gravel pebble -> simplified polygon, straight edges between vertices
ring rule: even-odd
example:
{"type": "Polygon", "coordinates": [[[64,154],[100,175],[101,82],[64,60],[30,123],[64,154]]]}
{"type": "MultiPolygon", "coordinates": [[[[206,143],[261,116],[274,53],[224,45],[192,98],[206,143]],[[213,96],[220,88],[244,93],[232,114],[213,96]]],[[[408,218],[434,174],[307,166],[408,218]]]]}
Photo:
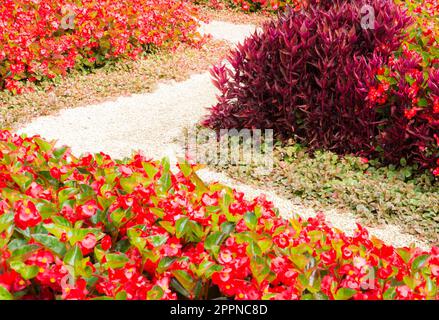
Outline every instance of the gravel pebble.
{"type": "Polygon", "coordinates": [[[255,32],[257,26],[253,25],[239,24],[235,24],[227,22],[219,21],[212,21],[208,24],[201,22],[200,24],[201,26],[199,30],[202,35],[206,34],[210,34],[214,38],[228,41],[236,45],[240,42],[245,39],[245,37],[255,32]]]}

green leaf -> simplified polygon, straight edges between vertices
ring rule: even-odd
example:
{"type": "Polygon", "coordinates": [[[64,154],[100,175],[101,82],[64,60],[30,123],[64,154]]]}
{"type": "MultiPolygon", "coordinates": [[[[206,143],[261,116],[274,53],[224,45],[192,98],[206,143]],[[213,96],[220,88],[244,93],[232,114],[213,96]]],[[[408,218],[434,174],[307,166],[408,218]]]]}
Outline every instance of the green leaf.
{"type": "Polygon", "coordinates": [[[172,224],[171,222],[167,221],[160,221],[157,223],[169,233],[172,235],[176,234],[175,233],[175,228],[172,224]]]}
{"type": "Polygon", "coordinates": [[[94,247],[94,253],[96,260],[100,263],[101,263],[103,258],[105,255],[105,251],[103,250],[102,249],[101,245],[98,245],[94,247]]]}
{"type": "Polygon", "coordinates": [[[78,193],[80,191],[76,188],[67,188],[58,192],[58,200],[61,207],[63,206],[64,202],[70,198],[72,196],[78,193]]]}
{"type": "Polygon", "coordinates": [[[140,178],[139,173],[133,173],[131,176],[127,177],[121,177],[119,181],[120,181],[120,184],[124,191],[125,191],[128,193],[132,193],[137,186],[138,186],[140,182],[140,178]]]}
{"type": "Polygon", "coordinates": [[[60,159],[65,153],[68,149],[68,147],[64,147],[66,146],[59,148],[58,148],[53,151],[53,154],[56,159],[60,159]]]}
{"type": "Polygon", "coordinates": [[[435,298],[437,293],[437,287],[436,282],[432,280],[432,279],[428,277],[426,280],[426,288],[428,296],[432,298],[435,298]]]}
{"type": "Polygon", "coordinates": [[[174,289],[179,293],[185,297],[189,299],[191,298],[191,293],[186,290],[175,278],[172,278],[170,284],[170,286],[174,289]]]}
{"type": "Polygon", "coordinates": [[[148,162],[143,162],[142,165],[145,171],[150,179],[153,179],[155,176],[159,171],[155,166],[148,162]]]}
{"type": "Polygon", "coordinates": [[[393,300],[396,295],[396,292],[395,287],[389,287],[383,294],[383,299],[386,300],[393,300]]]}
{"type": "Polygon", "coordinates": [[[168,238],[168,236],[166,235],[153,235],[155,236],[150,236],[146,239],[149,239],[149,241],[154,247],[158,247],[161,246],[167,242],[168,238]]]}
{"type": "MultiPolygon", "coordinates": [[[[115,200],[117,198],[114,196],[108,197],[104,197],[98,196],[97,199],[99,204],[104,210],[104,212],[108,209],[115,200]]],[[[96,219],[103,218],[103,216],[100,216],[96,215],[91,218],[94,219],[98,222],[102,221],[103,220],[98,220],[96,219]]],[[[101,211],[100,209],[99,211],[101,211]]]]}
{"type": "Polygon", "coordinates": [[[60,186],[60,182],[56,179],[52,177],[49,171],[39,171],[38,174],[39,175],[49,182],[51,185],[56,187],[57,190],[60,186]]]}
{"type": "MultiPolygon", "coordinates": [[[[52,235],[54,235],[57,239],[61,239],[63,233],[69,233],[71,228],[69,228],[62,226],[56,225],[52,223],[48,224],[44,224],[44,229],[52,235]]],[[[43,232],[39,232],[37,233],[46,234],[43,232]]]]}
{"type": "Polygon", "coordinates": [[[273,243],[271,239],[267,238],[266,239],[262,239],[257,241],[258,246],[261,248],[262,252],[262,253],[266,253],[272,246],[273,243]]]}
{"type": "Polygon", "coordinates": [[[71,223],[66,219],[63,217],[59,216],[55,216],[51,218],[54,224],[60,226],[70,228],[72,227],[71,223]]]}
{"type": "Polygon", "coordinates": [[[314,298],[313,294],[309,293],[305,294],[301,296],[301,300],[314,300],[314,298]]]}
{"type": "Polygon", "coordinates": [[[235,223],[231,222],[225,222],[221,224],[221,228],[222,232],[225,236],[227,236],[232,232],[234,231],[235,227],[235,223]]]}
{"type": "Polygon", "coordinates": [[[178,238],[182,238],[188,230],[188,222],[190,221],[188,217],[183,217],[179,219],[178,219],[175,224],[176,232],[176,237],[178,238]]]}
{"type": "Polygon", "coordinates": [[[39,249],[40,247],[39,245],[33,244],[25,244],[12,251],[10,259],[12,260],[16,260],[16,259],[29,254],[39,249]]]}
{"type": "Polygon", "coordinates": [[[417,257],[416,257],[413,262],[412,265],[412,271],[414,271],[418,270],[424,266],[429,257],[429,255],[421,255],[417,257]]]}
{"type": "Polygon", "coordinates": [[[100,229],[96,228],[78,228],[78,226],[74,227],[76,228],[72,228],[71,232],[71,236],[69,240],[69,242],[72,246],[78,242],[82,241],[90,233],[95,235],[97,239],[98,240],[103,237],[103,234],[100,229]]]}
{"type": "Polygon", "coordinates": [[[407,74],[405,76],[405,80],[410,84],[408,85],[412,85],[416,80],[412,78],[412,77],[407,74]]]}
{"type": "Polygon", "coordinates": [[[247,212],[244,216],[244,221],[246,225],[250,230],[254,230],[256,228],[258,220],[254,212],[247,212]]]}
{"type": "Polygon", "coordinates": [[[289,257],[290,259],[299,270],[304,270],[307,265],[309,261],[309,260],[305,255],[301,254],[293,254],[293,253],[289,255],[289,257]]]}
{"type": "Polygon", "coordinates": [[[81,251],[78,245],[76,245],[70,249],[66,254],[63,260],[65,264],[75,267],[80,263],[83,258],[82,252],[81,251]]]}
{"type": "Polygon", "coordinates": [[[188,241],[195,242],[200,242],[202,238],[204,235],[204,231],[202,226],[197,222],[193,221],[189,221],[188,224],[187,231],[188,229],[188,241]]]}
{"type": "Polygon", "coordinates": [[[147,295],[147,299],[150,300],[159,300],[163,298],[164,293],[163,289],[159,286],[155,285],[152,289],[148,291],[147,295]]]}
{"type": "Polygon", "coordinates": [[[193,292],[193,296],[195,299],[199,299],[203,288],[203,282],[200,278],[196,283],[193,292]]]}
{"type": "Polygon", "coordinates": [[[124,253],[128,251],[131,247],[131,243],[130,243],[129,239],[124,239],[117,242],[114,249],[116,252],[120,252],[124,253]]]}
{"type": "Polygon", "coordinates": [[[396,250],[398,254],[403,260],[406,263],[408,263],[411,257],[411,255],[409,251],[406,251],[408,250],[403,248],[400,248],[396,249],[396,250]]]}
{"type": "Polygon", "coordinates": [[[40,138],[34,138],[35,143],[37,143],[37,144],[43,152],[47,152],[51,150],[52,149],[52,145],[48,142],[40,138]]]}
{"type": "Polygon", "coordinates": [[[107,260],[106,264],[108,267],[113,269],[122,268],[126,265],[127,262],[129,262],[129,258],[124,254],[115,254],[111,253],[106,255],[106,260],[107,260]]]}
{"type": "Polygon", "coordinates": [[[142,231],[139,229],[134,227],[127,230],[127,235],[130,242],[133,245],[141,252],[143,251],[147,243],[147,240],[141,237],[141,235],[142,231]]]}
{"type": "MultiPolygon", "coordinates": [[[[149,210],[155,215],[159,218],[163,218],[164,216],[164,210],[160,208],[158,208],[150,207],[149,210]]],[[[166,222],[165,220],[164,222],[166,222]]]]}
{"type": "Polygon", "coordinates": [[[169,173],[170,167],[170,161],[168,157],[165,157],[161,160],[161,164],[163,168],[163,172],[167,173],[168,171],[169,173]]]}
{"type": "Polygon", "coordinates": [[[156,271],[160,274],[166,271],[172,264],[176,259],[175,257],[165,257],[161,259],[157,267],[157,269],[156,271]]]}
{"type": "Polygon", "coordinates": [[[12,300],[14,299],[12,294],[4,287],[1,284],[0,287],[0,300],[12,300]]]}
{"type": "Polygon", "coordinates": [[[14,220],[14,214],[12,213],[6,213],[0,216],[0,233],[4,232],[7,229],[11,226],[14,220]]]}
{"type": "Polygon", "coordinates": [[[10,263],[10,267],[17,272],[24,278],[22,279],[28,280],[33,278],[37,276],[39,272],[39,270],[38,266],[32,265],[27,265],[23,262],[19,261],[14,261],[10,263]]]}
{"type": "Polygon", "coordinates": [[[127,299],[127,295],[126,291],[121,291],[117,293],[115,297],[115,300],[125,300],[127,299]]]}
{"type": "Polygon", "coordinates": [[[221,244],[224,239],[224,236],[222,232],[216,232],[214,233],[213,233],[208,236],[207,237],[204,243],[204,245],[205,249],[211,252],[216,256],[219,252],[219,249],[221,244]]]}
{"type": "Polygon", "coordinates": [[[163,193],[167,193],[169,190],[171,186],[171,174],[168,172],[165,173],[164,172],[159,180],[159,185],[161,186],[161,190],[163,193]]]}
{"type": "Polygon", "coordinates": [[[428,102],[425,98],[421,98],[420,100],[419,98],[418,105],[420,107],[424,107],[428,106],[428,102]]]}
{"type": "Polygon", "coordinates": [[[315,294],[314,292],[314,300],[329,300],[329,297],[325,294],[320,292],[316,292],[315,294]]]}
{"type": "Polygon", "coordinates": [[[258,256],[257,256],[252,259],[251,258],[250,267],[251,270],[253,275],[259,284],[261,284],[263,280],[265,280],[269,274],[270,273],[270,269],[269,264],[266,259],[258,256]]]}
{"type": "Polygon", "coordinates": [[[209,191],[205,183],[201,180],[197,174],[193,173],[192,175],[191,173],[190,179],[193,184],[195,184],[196,187],[194,191],[197,196],[201,196],[202,194],[207,192],[209,191]]]}
{"type": "Polygon", "coordinates": [[[26,174],[11,174],[11,177],[14,181],[20,188],[22,191],[26,191],[32,182],[33,181],[32,177],[31,177],[26,174]]]}
{"type": "Polygon", "coordinates": [[[183,163],[179,163],[179,166],[181,171],[186,178],[190,176],[192,173],[192,169],[191,165],[186,162],[181,162],[183,163]]]}
{"type": "Polygon", "coordinates": [[[204,277],[208,279],[210,279],[215,272],[220,272],[223,268],[223,266],[215,264],[207,268],[204,273],[204,277]]]}
{"type": "Polygon", "coordinates": [[[99,297],[90,298],[90,300],[106,300],[113,301],[115,300],[111,297],[105,296],[97,296],[99,297]]]}
{"type": "Polygon", "coordinates": [[[36,241],[40,243],[60,257],[64,256],[66,252],[66,248],[65,244],[59,241],[56,237],[44,234],[34,234],[33,237],[36,241]]]}
{"type": "Polygon", "coordinates": [[[18,238],[17,239],[13,239],[13,240],[9,242],[8,247],[9,251],[11,252],[18,249],[23,246],[29,243],[24,239],[18,238]]]}
{"type": "Polygon", "coordinates": [[[337,290],[337,292],[334,297],[337,300],[348,300],[354,296],[357,292],[356,290],[348,288],[341,288],[337,290]]]}
{"type": "Polygon", "coordinates": [[[277,294],[273,293],[268,293],[263,295],[261,300],[271,300],[276,297],[277,294]]]}
{"type": "Polygon", "coordinates": [[[249,256],[260,256],[262,255],[262,251],[258,244],[254,241],[251,241],[247,247],[247,250],[246,250],[249,256]]]}
{"type": "Polygon", "coordinates": [[[308,288],[309,286],[310,278],[304,273],[300,273],[298,276],[299,283],[304,287],[308,288]]]}
{"type": "Polygon", "coordinates": [[[403,282],[411,289],[414,290],[415,286],[416,286],[415,281],[414,279],[408,276],[404,276],[403,278],[403,282]]]}
{"type": "Polygon", "coordinates": [[[56,215],[59,211],[56,205],[48,201],[42,200],[40,200],[37,204],[36,202],[36,206],[43,219],[51,218],[52,216],[56,215]]]}
{"type": "Polygon", "coordinates": [[[187,272],[183,270],[176,270],[172,271],[172,274],[177,280],[185,289],[187,291],[190,293],[192,293],[194,289],[196,283],[195,282],[191,275],[187,272]]]}
{"type": "Polygon", "coordinates": [[[111,220],[116,227],[120,227],[122,225],[122,221],[127,217],[130,211],[130,209],[125,210],[121,208],[119,208],[111,212],[110,216],[111,220]]]}
{"type": "Polygon", "coordinates": [[[211,261],[207,260],[204,260],[198,267],[196,271],[197,276],[201,278],[208,279],[211,277],[214,272],[219,272],[224,268],[220,265],[218,265],[211,261]]]}

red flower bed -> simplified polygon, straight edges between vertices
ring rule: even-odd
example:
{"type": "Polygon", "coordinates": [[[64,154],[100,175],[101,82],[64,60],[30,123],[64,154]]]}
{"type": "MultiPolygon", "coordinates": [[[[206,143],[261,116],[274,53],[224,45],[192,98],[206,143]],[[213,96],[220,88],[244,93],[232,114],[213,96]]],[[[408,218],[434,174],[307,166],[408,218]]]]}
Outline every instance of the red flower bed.
{"type": "Polygon", "coordinates": [[[0,90],[5,88],[13,92],[19,93],[23,90],[20,80],[38,81],[44,78],[52,78],[58,75],[63,75],[70,69],[75,67],[88,68],[103,65],[109,60],[124,57],[134,58],[151,47],[174,46],[180,42],[196,43],[198,38],[197,31],[196,11],[187,0],[122,0],[118,1],[98,0],[2,0],[0,11],[0,90]]]}
{"type": "Polygon", "coordinates": [[[353,236],[349,236],[325,223],[323,215],[306,220],[296,217],[286,220],[280,218],[272,205],[262,197],[248,201],[243,194],[218,184],[206,185],[195,175],[196,167],[183,162],[178,173],[171,173],[168,161],[152,162],[139,155],[123,162],[113,160],[105,154],[86,155],[76,159],[67,147],[57,148],[38,137],[24,138],[0,130],[0,299],[160,299],[228,297],[234,299],[436,299],[439,274],[439,248],[433,247],[428,253],[416,247],[394,248],[372,237],[360,225],[353,236]]]}
{"type": "Polygon", "coordinates": [[[439,13],[439,0],[411,0],[409,1],[397,1],[406,8],[414,23],[409,27],[403,43],[399,49],[390,56],[387,63],[376,70],[376,83],[371,88],[367,99],[369,107],[378,111],[379,116],[377,120],[380,124],[380,134],[378,138],[379,150],[389,161],[396,163],[402,158],[407,158],[410,162],[419,164],[424,167],[432,168],[433,174],[439,176],[439,25],[436,20],[439,13]]]}

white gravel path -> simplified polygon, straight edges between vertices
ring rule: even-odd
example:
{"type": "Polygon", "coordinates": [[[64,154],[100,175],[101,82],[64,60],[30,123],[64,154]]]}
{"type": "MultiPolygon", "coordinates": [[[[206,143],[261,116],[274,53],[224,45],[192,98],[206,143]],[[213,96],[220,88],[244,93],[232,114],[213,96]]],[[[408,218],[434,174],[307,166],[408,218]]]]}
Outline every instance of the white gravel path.
{"type": "Polygon", "coordinates": [[[192,125],[205,113],[206,106],[211,106],[215,101],[215,89],[211,82],[208,73],[194,75],[186,82],[160,84],[155,92],[148,94],[138,94],[127,97],[121,97],[115,100],[88,106],[63,110],[57,115],[38,118],[19,131],[20,133],[39,134],[48,139],[56,139],[61,144],[70,145],[74,153],[95,152],[104,151],[113,157],[122,158],[131,154],[133,150],[141,150],[148,156],[155,158],[161,158],[166,155],[168,148],[172,146],[173,139],[179,135],[184,127],[192,125]]]}
{"type": "Polygon", "coordinates": [[[209,24],[201,23],[201,27],[199,30],[201,34],[212,34],[213,38],[226,40],[234,44],[236,44],[243,40],[243,35],[249,35],[255,32],[256,28],[254,25],[236,24],[226,22],[218,21],[211,21],[209,24]]]}
{"type": "MultiPolygon", "coordinates": [[[[210,80],[210,74],[206,73],[198,74],[183,82],[162,84],[153,93],[133,95],[95,105],[63,110],[58,115],[39,117],[17,132],[31,135],[38,134],[47,139],[58,140],[58,145],[69,145],[76,154],[102,151],[116,158],[122,158],[131,154],[133,150],[140,150],[152,159],[167,156],[175,159],[174,151],[179,149],[174,141],[181,133],[184,128],[193,126],[206,112],[206,108],[214,104],[216,91],[210,80]]],[[[206,182],[218,181],[244,191],[249,198],[264,193],[278,206],[285,217],[293,211],[305,217],[316,215],[313,210],[281,198],[274,193],[260,190],[239,183],[221,174],[204,169],[200,174],[206,182]]],[[[202,24],[201,33],[210,33],[214,38],[227,40],[235,45],[256,29],[252,25],[237,25],[213,20],[209,25],[202,24]]],[[[389,226],[384,229],[371,228],[370,232],[390,244],[398,246],[405,246],[414,242],[419,246],[426,248],[429,247],[411,236],[400,233],[397,227],[389,226]]],[[[326,212],[329,221],[335,226],[349,233],[355,229],[355,219],[353,215],[340,214],[335,211],[326,212]]]]}

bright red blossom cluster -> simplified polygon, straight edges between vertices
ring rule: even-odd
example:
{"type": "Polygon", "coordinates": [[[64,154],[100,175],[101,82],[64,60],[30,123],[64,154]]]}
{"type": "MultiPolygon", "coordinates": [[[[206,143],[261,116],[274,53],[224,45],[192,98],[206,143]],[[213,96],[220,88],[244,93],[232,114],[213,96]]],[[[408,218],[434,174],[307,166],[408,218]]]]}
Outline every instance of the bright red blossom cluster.
{"type": "Polygon", "coordinates": [[[279,217],[275,208],[263,197],[247,201],[243,194],[218,184],[205,185],[195,173],[197,166],[181,163],[179,172],[173,173],[167,160],[153,162],[138,154],[128,160],[115,161],[105,154],[87,155],[76,159],[67,147],[54,148],[54,144],[37,137],[30,138],[13,135],[7,131],[0,131],[0,299],[174,299],[185,298],[196,299],[224,297],[236,299],[436,299],[439,274],[439,248],[433,247],[428,253],[416,247],[394,248],[368,235],[367,230],[359,226],[355,234],[350,236],[328,225],[321,214],[307,220],[297,217],[286,220],[279,217]]]}
{"type": "Polygon", "coordinates": [[[378,109],[383,116],[380,120],[384,128],[380,141],[385,157],[398,161],[400,157],[405,157],[420,165],[431,169],[434,175],[439,176],[439,141],[438,137],[439,125],[439,26],[435,20],[439,13],[439,2],[435,0],[411,0],[409,1],[395,1],[407,10],[407,14],[412,18],[412,24],[408,29],[405,39],[400,49],[391,55],[386,65],[377,70],[377,84],[371,87],[368,96],[369,107],[378,109]]]}
{"type": "Polygon", "coordinates": [[[105,64],[108,60],[120,58],[135,58],[152,47],[175,46],[181,42],[196,44],[200,40],[197,31],[198,22],[196,21],[197,13],[189,1],[171,0],[122,0],[118,1],[96,0],[3,0],[0,9],[0,87],[16,93],[23,92],[22,80],[33,82],[62,75],[74,67],[89,68],[105,64]]]}

